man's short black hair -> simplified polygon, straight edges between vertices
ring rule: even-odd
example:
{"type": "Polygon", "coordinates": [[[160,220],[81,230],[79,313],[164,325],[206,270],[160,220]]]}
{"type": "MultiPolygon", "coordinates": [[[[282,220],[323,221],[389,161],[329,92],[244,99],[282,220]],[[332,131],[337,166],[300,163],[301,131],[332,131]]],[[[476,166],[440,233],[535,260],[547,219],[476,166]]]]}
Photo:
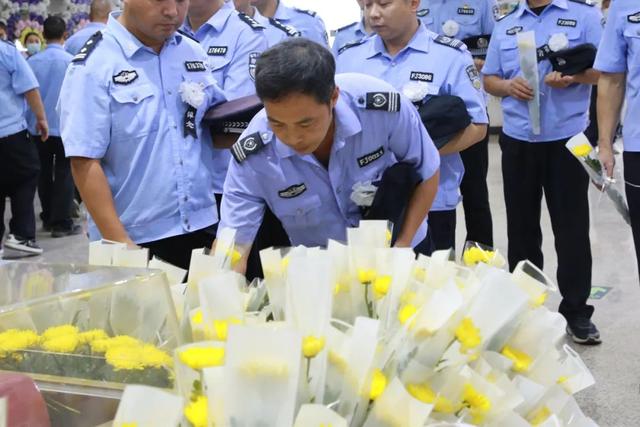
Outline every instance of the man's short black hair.
{"type": "Polygon", "coordinates": [[[6,32],[7,28],[7,24],[3,21],[0,20],[0,28],[4,29],[6,32]]]}
{"type": "Polygon", "coordinates": [[[314,97],[319,103],[329,104],[335,88],[335,61],[331,52],[323,46],[304,38],[293,38],[278,44],[264,52],[259,58],[256,65],[255,79],[257,95],[263,100],[277,101],[296,92],[314,97]]]}
{"type": "Polygon", "coordinates": [[[45,19],[43,26],[43,35],[46,40],[57,40],[62,38],[66,29],[66,23],[61,17],[57,16],[50,16],[45,19]]]}

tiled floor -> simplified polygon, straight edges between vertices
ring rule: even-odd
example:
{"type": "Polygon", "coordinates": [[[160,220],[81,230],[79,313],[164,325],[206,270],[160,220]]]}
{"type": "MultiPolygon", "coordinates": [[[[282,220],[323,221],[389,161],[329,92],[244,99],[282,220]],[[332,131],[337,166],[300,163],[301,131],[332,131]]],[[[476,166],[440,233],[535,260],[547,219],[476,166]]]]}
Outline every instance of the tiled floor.
{"type": "MultiPolygon", "coordinates": [[[[593,286],[612,287],[611,291],[602,299],[592,301],[596,308],[594,319],[602,334],[604,342],[600,347],[577,348],[596,378],[597,384],[577,396],[584,412],[602,426],[611,427],[634,427],[640,425],[640,333],[640,297],[640,287],[635,262],[631,232],[611,206],[606,198],[600,199],[598,193],[592,192],[592,246],[594,259],[593,286]]],[[[45,251],[44,255],[30,260],[58,263],[83,263],[87,261],[87,241],[84,235],[53,240],[45,233],[39,233],[38,239],[45,251]]],[[[506,219],[502,188],[499,147],[495,141],[490,145],[490,170],[489,181],[494,223],[496,246],[506,254],[506,219]]],[[[545,270],[551,277],[555,277],[556,260],[549,219],[545,211],[543,215],[545,270]]],[[[464,219],[459,210],[458,249],[464,243],[464,219]]],[[[558,297],[548,300],[549,307],[556,307],[559,301],[558,297]]],[[[5,251],[5,256],[11,256],[10,251],[5,251]]]]}

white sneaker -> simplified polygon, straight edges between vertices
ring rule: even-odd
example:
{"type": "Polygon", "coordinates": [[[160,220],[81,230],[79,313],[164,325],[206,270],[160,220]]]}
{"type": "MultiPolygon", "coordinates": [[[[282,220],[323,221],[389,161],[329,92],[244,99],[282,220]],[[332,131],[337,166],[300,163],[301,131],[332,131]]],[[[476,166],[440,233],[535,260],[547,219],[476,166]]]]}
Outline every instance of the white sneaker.
{"type": "Polygon", "coordinates": [[[14,235],[13,234],[9,234],[4,243],[4,247],[14,250],[28,253],[36,255],[39,255],[43,253],[43,249],[38,246],[35,240],[22,240],[14,235]]]}

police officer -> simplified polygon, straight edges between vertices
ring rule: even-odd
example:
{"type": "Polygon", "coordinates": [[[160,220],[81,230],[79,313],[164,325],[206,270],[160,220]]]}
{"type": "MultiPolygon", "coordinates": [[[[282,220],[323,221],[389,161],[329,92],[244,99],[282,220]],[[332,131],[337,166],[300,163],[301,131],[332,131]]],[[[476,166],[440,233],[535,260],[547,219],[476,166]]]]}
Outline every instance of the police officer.
{"type": "MultiPolygon", "coordinates": [[[[263,33],[264,27],[248,16],[235,10],[233,3],[222,0],[192,0],[189,5],[188,17],[181,30],[198,40],[208,56],[208,65],[211,69],[214,77],[224,92],[227,99],[232,100],[255,93],[254,76],[256,59],[267,47],[267,41],[263,33]]],[[[222,188],[231,156],[228,149],[215,149],[212,173],[214,180],[214,190],[219,204],[222,193],[222,188]]],[[[210,143],[209,133],[205,132],[204,137],[204,143],[210,143]]]]}
{"type": "Polygon", "coordinates": [[[332,50],[336,58],[344,46],[351,43],[356,42],[366,37],[372,33],[371,27],[365,19],[364,10],[364,0],[357,0],[362,15],[360,20],[352,23],[337,30],[335,36],[332,46],[332,50]]]}
{"type": "Polygon", "coordinates": [[[109,15],[113,8],[112,0],[94,0],[91,2],[89,16],[90,22],[83,28],[75,32],[72,36],[68,38],[64,45],[66,50],[72,55],[76,55],[90,37],[98,31],[102,30],[105,28],[109,15]]]}
{"type": "Polygon", "coordinates": [[[498,21],[493,33],[483,71],[486,91],[502,99],[504,123],[500,139],[509,246],[508,255],[511,270],[522,260],[528,260],[543,268],[542,235],[540,227],[541,198],[544,192],[552,224],[558,261],[557,280],[563,299],[558,310],[568,321],[567,332],[575,342],[583,344],[597,344],[601,342],[599,332],[590,319],[594,308],[586,303],[590,295],[592,261],[589,236],[588,176],[565,146],[568,139],[585,130],[587,125],[591,85],[596,83],[598,73],[590,69],[576,75],[564,75],[553,70],[548,58],[549,52],[558,51],[586,43],[597,45],[600,41],[602,16],[599,10],[585,0],[531,0],[521,3],[508,15],[498,21]],[[517,34],[522,31],[534,31],[538,52],[541,134],[535,134],[529,119],[528,101],[533,99],[534,91],[521,76],[517,39],[517,34]]]}
{"type": "MultiPolygon", "coordinates": [[[[13,44],[0,39],[0,95],[3,101],[0,111],[0,242],[5,233],[4,217],[5,199],[10,196],[11,202],[12,218],[10,224],[10,232],[4,244],[8,248],[31,254],[42,254],[42,249],[36,244],[35,216],[33,202],[38,181],[39,163],[37,148],[30,140],[27,129],[25,99],[36,117],[34,125],[44,142],[48,137],[48,124],[43,104],[38,89],[38,83],[32,71],[23,57],[13,44]]],[[[0,255],[3,250],[0,243],[0,255]]]]}
{"type": "Polygon", "coordinates": [[[338,57],[338,73],[360,70],[391,83],[396,89],[405,92],[418,105],[436,95],[453,95],[464,99],[471,122],[456,138],[441,149],[441,172],[439,190],[429,215],[429,231],[436,250],[455,248],[456,207],[460,200],[459,186],[465,169],[458,153],[483,139],[486,133],[488,121],[485,101],[479,75],[464,44],[455,39],[439,36],[427,30],[416,17],[416,11],[419,4],[418,0],[393,0],[382,5],[380,0],[365,0],[365,12],[376,35],[345,49],[338,57]]]}
{"type": "Polygon", "coordinates": [[[296,28],[291,25],[287,25],[274,18],[268,18],[259,13],[256,7],[251,4],[251,0],[234,0],[235,7],[240,12],[249,16],[265,27],[264,33],[267,39],[268,46],[271,47],[278,43],[291,37],[298,37],[302,35],[296,28]]]}
{"type": "MultiPolygon", "coordinates": [[[[47,43],[45,50],[30,57],[28,61],[38,81],[49,124],[49,137],[47,141],[38,145],[41,172],[38,187],[42,210],[41,217],[45,230],[51,231],[52,237],[62,237],[81,233],[82,229],[79,225],[74,225],[71,216],[73,203],[74,189],[69,160],[65,156],[64,149],[60,135],[58,114],[55,109],[58,102],[60,91],[67,67],[71,61],[72,55],[65,51],[62,46],[66,25],[63,19],[57,16],[50,16],[44,22],[43,34],[47,43]]],[[[27,118],[30,133],[35,139],[37,119],[31,111],[27,118]]]]}
{"type": "Polygon", "coordinates": [[[631,223],[638,265],[640,271],[640,125],[637,120],[640,115],[640,99],[638,95],[640,84],[640,5],[632,0],[615,0],[611,4],[606,25],[594,67],[602,73],[598,85],[599,155],[609,177],[613,177],[614,155],[612,146],[626,93],[627,107],[623,130],[624,151],[623,156],[627,199],[631,216],[631,223]]]}
{"type": "Polygon", "coordinates": [[[302,36],[328,47],[328,37],[324,23],[320,17],[313,11],[306,10],[288,7],[279,0],[251,0],[251,3],[259,9],[260,14],[268,18],[274,18],[279,22],[287,26],[290,26],[300,32],[302,36]]]}
{"type": "MultiPolygon", "coordinates": [[[[481,71],[494,24],[495,0],[422,0],[418,14],[427,28],[436,33],[464,41],[473,55],[476,67],[481,71]]],[[[488,150],[489,132],[483,140],[460,153],[465,168],[465,172],[460,188],[462,194],[467,234],[466,239],[493,246],[493,227],[489,199],[487,180],[489,158],[488,150]]]]}
{"type": "Polygon", "coordinates": [[[299,38],[286,41],[265,52],[259,59],[256,74],[256,91],[266,107],[255,117],[242,137],[232,148],[235,160],[231,162],[225,188],[220,226],[237,229],[236,241],[251,246],[267,205],[282,222],[293,245],[326,246],[328,239],[346,240],[346,228],[356,226],[362,217],[362,209],[351,200],[353,186],[368,181],[377,182],[389,168],[400,162],[409,165],[419,179],[411,197],[395,245],[407,247],[414,246],[425,238],[426,232],[422,225],[436,192],[438,176],[438,154],[421,122],[415,108],[386,83],[364,75],[348,74],[335,76],[335,62],[330,51],[309,40],[299,38]]]}
{"type": "Polygon", "coordinates": [[[89,232],[91,241],[100,238],[148,247],[151,254],[183,268],[188,268],[192,249],[210,245],[214,239],[217,214],[211,171],[212,146],[200,141],[203,130],[199,124],[209,106],[225,101],[207,64],[208,58],[198,43],[176,32],[185,19],[188,3],[180,0],[168,0],[149,8],[146,0],[127,0],[122,12],[112,12],[104,31],[95,33],[74,58],[67,72],[61,92],[59,107],[63,142],[66,154],[70,157],[74,179],[90,214],[89,232]]]}

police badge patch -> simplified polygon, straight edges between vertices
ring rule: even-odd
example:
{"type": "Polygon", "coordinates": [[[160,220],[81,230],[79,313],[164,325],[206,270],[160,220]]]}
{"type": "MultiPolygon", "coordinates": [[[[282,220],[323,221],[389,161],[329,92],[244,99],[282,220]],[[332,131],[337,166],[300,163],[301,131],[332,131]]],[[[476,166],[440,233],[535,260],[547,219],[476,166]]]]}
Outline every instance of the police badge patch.
{"type": "Polygon", "coordinates": [[[479,73],[475,65],[470,65],[465,68],[466,73],[472,84],[475,89],[479,90],[483,87],[482,86],[479,73]]]}
{"type": "Polygon", "coordinates": [[[371,92],[366,94],[366,109],[371,110],[375,110],[392,112],[396,112],[400,111],[400,97],[399,93],[393,92],[371,92]]]}
{"type": "Polygon", "coordinates": [[[637,12],[637,13],[629,15],[627,17],[629,23],[640,23],[640,12],[637,12]]]}
{"type": "Polygon", "coordinates": [[[233,145],[231,149],[231,153],[237,162],[240,163],[244,161],[248,156],[256,153],[262,149],[265,145],[260,133],[256,132],[238,141],[233,145]]]}
{"type": "Polygon", "coordinates": [[[249,55],[249,74],[251,78],[251,79],[255,81],[255,75],[257,60],[260,54],[259,52],[251,52],[249,55]]]}
{"type": "Polygon", "coordinates": [[[282,198],[289,199],[297,197],[304,193],[307,189],[306,184],[302,183],[300,184],[293,185],[285,189],[278,192],[278,195],[282,198]]]}
{"type": "Polygon", "coordinates": [[[133,83],[138,77],[138,73],[133,70],[122,70],[117,74],[112,77],[113,84],[126,85],[133,83]]]}

